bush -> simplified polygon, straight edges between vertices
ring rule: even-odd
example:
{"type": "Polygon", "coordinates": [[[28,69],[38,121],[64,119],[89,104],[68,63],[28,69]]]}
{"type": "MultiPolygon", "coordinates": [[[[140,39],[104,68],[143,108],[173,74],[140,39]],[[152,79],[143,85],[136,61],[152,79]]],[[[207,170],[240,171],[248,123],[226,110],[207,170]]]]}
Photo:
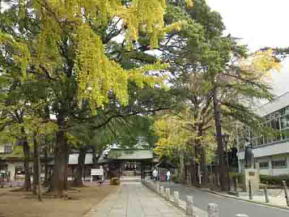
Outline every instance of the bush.
{"type": "Polygon", "coordinates": [[[231,172],[230,171],[229,175],[232,180],[235,180],[237,178],[238,179],[238,183],[243,183],[244,181],[244,174],[241,173],[231,172]]]}
{"type": "Polygon", "coordinates": [[[179,177],[177,175],[173,175],[172,177],[172,181],[175,183],[180,183],[179,177]]]}
{"type": "Polygon", "coordinates": [[[120,185],[120,179],[118,177],[114,177],[110,179],[110,185],[120,185]]]}
{"type": "Polygon", "coordinates": [[[285,180],[288,186],[289,182],[289,175],[282,175],[276,176],[264,175],[260,175],[260,182],[264,184],[273,185],[283,186],[282,181],[285,180]]]}

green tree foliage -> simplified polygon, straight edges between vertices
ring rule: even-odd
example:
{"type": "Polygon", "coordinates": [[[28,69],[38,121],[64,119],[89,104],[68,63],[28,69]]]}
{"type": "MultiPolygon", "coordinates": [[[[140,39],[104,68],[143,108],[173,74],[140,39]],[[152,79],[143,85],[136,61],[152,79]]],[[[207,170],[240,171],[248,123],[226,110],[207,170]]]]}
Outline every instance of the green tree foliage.
{"type": "Polygon", "coordinates": [[[254,113],[250,103],[253,99],[271,99],[270,87],[263,77],[270,71],[278,68],[278,64],[271,51],[249,54],[245,46],[240,45],[237,40],[230,36],[223,36],[224,25],[219,14],[210,10],[205,1],[201,0],[195,0],[193,8],[184,8],[182,4],[178,2],[172,1],[168,8],[165,18],[166,22],[170,23],[180,19],[186,20],[186,24],[181,31],[169,34],[161,44],[160,50],[164,59],[170,62],[170,69],[171,75],[169,76],[172,88],[171,92],[175,99],[176,104],[174,113],[178,113],[179,109],[183,107],[189,109],[194,120],[192,123],[195,136],[192,144],[197,148],[195,152],[197,158],[201,159],[201,166],[203,171],[206,167],[204,165],[206,160],[204,155],[206,147],[210,147],[209,143],[198,140],[199,136],[213,135],[214,122],[215,116],[214,95],[216,104],[219,108],[221,116],[220,117],[223,122],[228,121],[228,129],[232,128],[235,120],[256,127],[260,127],[261,118],[254,113]]]}
{"type": "MultiPolygon", "coordinates": [[[[102,0],[77,1],[67,0],[47,0],[43,1],[33,0],[29,1],[10,1],[7,10],[1,14],[1,20],[5,20],[1,25],[1,50],[2,76],[13,75],[19,87],[24,88],[32,84],[33,95],[25,91],[29,98],[25,103],[29,107],[34,101],[43,103],[43,108],[48,108],[48,118],[52,115],[56,116],[58,128],[56,135],[54,176],[52,180],[52,188],[61,196],[65,184],[64,180],[65,160],[69,149],[65,135],[74,123],[73,119],[87,121],[91,115],[91,110],[100,122],[94,129],[99,129],[114,118],[120,117],[125,114],[134,115],[144,111],[148,113],[151,109],[142,107],[142,111],[132,111],[131,107],[140,107],[140,102],[130,105],[129,93],[130,87],[137,88],[148,88],[159,87],[163,79],[158,75],[154,77],[154,71],[164,69],[167,65],[153,60],[150,65],[142,64],[150,60],[147,55],[141,55],[137,40],[141,38],[149,42],[148,47],[157,47],[159,40],[169,31],[180,28],[182,22],[171,23],[171,25],[166,25],[163,20],[167,2],[163,0],[138,1],[102,0]],[[121,44],[113,39],[117,36],[123,37],[121,44]],[[15,67],[14,63],[21,63],[19,68],[15,67]],[[7,60],[7,52],[10,56],[7,60]]],[[[31,107],[34,112],[39,110],[31,107]]],[[[191,5],[191,0],[186,2],[191,5]]]]}

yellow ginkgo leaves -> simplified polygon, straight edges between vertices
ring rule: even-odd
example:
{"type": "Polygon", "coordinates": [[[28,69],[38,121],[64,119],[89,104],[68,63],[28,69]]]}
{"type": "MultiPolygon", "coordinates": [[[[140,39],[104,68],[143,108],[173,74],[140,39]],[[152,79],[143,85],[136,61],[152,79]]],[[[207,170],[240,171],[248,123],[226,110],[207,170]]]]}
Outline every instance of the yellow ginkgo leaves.
{"type": "Polygon", "coordinates": [[[267,49],[267,50],[255,52],[255,53],[247,58],[240,61],[240,65],[243,70],[247,72],[247,76],[258,79],[265,80],[272,77],[271,76],[272,72],[277,71],[279,71],[281,67],[281,64],[279,60],[275,57],[272,49],[267,49]]]}

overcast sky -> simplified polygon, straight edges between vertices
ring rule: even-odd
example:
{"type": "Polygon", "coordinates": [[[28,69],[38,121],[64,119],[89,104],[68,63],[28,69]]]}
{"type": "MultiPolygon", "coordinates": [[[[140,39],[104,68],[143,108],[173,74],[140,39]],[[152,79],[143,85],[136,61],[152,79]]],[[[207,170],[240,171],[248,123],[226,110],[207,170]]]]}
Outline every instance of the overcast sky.
{"type": "MultiPolygon", "coordinates": [[[[222,16],[227,29],[226,31],[232,34],[232,36],[242,38],[242,43],[247,44],[251,51],[264,47],[289,47],[289,30],[288,26],[289,16],[289,0],[211,0],[207,0],[207,2],[212,9],[218,11],[222,16]]],[[[276,95],[280,95],[289,90],[289,58],[281,64],[283,65],[281,72],[277,72],[273,74],[272,84],[276,95]]]]}

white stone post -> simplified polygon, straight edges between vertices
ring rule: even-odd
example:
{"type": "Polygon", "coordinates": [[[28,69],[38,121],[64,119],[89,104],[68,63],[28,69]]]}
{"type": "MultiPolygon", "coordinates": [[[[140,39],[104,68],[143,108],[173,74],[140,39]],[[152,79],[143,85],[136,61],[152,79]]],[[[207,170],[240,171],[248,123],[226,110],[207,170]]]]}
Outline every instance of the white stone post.
{"type": "Polygon", "coordinates": [[[157,181],[156,185],[156,189],[157,193],[160,193],[160,185],[157,181]]]}
{"type": "Polygon", "coordinates": [[[208,206],[208,217],[219,217],[219,212],[218,205],[214,203],[209,203],[208,206]]]}
{"type": "Polygon", "coordinates": [[[186,199],[186,216],[194,217],[192,216],[194,216],[193,201],[193,196],[187,196],[186,199]]]}
{"type": "Polygon", "coordinates": [[[174,201],[177,206],[179,206],[179,192],[178,191],[174,191],[174,201]]]}
{"type": "Polygon", "coordinates": [[[234,217],[250,217],[248,215],[244,214],[236,214],[236,216],[234,217]]]}
{"type": "Polygon", "coordinates": [[[158,192],[158,183],[154,182],[153,181],[154,191],[157,192],[158,192]]]}
{"type": "Polygon", "coordinates": [[[164,196],[164,186],[160,186],[160,192],[161,196],[164,196]]]}
{"type": "Polygon", "coordinates": [[[170,201],[170,188],[166,188],[165,190],[166,192],[166,196],[165,194],[166,199],[170,201]]]}

